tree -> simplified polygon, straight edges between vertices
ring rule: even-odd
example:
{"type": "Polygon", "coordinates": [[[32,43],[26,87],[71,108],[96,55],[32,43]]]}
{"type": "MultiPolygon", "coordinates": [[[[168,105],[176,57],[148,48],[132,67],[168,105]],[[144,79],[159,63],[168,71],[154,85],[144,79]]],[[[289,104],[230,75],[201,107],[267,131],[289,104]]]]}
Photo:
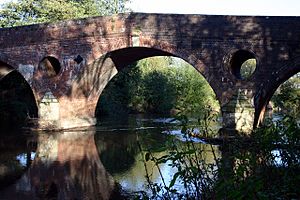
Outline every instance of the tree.
{"type": "Polygon", "coordinates": [[[300,73],[299,73],[292,77],[281,85],[272,98],[273,103],[274,102],[276,107],[281,109],[283,112],[293,116],[297,118],[300,118],[300,107],[297,105],[300,105],[300,73]]]}
{"type": "Polygon", "coordinates": [[[126,11],[125,4],[130,0],[38,0],[40,1],[32,0],[19,0],[15,2],[9,2],[2,5],[2,9],[0,11],[0,27],[8,27],[33,24],[38,23],[52,22],[56,22],[61,20],[65,20],[81,18],[96,16],[101,15],[105,15],[114,14],[126,11]]]}
{"type": "Polygon", "coordinates": [[[179,112],[182,114],[194,116],[203,112],[208,105],[215,110],[219,110],[219,106],[214,93],[206,81],[192,66],[182,61],[178,61],[174,58],[168,57],[153,57],[141,60],[119,72],[117,76],[109,83],[102,93],[98,106],[99,115],[113,115],[122,111],[125,113],[175,114],[179,112]]]}

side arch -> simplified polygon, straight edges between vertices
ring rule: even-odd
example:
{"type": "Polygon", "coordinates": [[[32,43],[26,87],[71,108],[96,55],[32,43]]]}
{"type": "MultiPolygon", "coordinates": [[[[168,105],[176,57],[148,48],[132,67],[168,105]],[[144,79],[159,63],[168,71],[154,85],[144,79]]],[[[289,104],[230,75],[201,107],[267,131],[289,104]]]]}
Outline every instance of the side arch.
{"type": "Polygon", "coordinates": [[[268,104],[275,92],[279,87],[282,84],[290,78],[296,74],[300,72],[300,57],[298,57],[287,61],[286,61],[280,65],[282,67],[278,67],[277,70],[272,72],[272,74],[271,78],[263,83],[257,92],[255,96],[255,112],[254,127],[258,126],[263,121],[266,108],[268,104]]]}
{"type": "Polygon", "coordinates": [[[38,109],[35,97],[32,89],[20,72],[19,72],[11,66],[1,61],[0,62],[1,64],[0,69],[1,73],[0,84],[0,98],[1,122],[0,126],[4,126],[7,128],[6,126],[10,126],[15,127],[22,126],[22,123],[28,118],[38,118],[38,109]],[[21,124],[15,124],[19,122],[21,124]]]}

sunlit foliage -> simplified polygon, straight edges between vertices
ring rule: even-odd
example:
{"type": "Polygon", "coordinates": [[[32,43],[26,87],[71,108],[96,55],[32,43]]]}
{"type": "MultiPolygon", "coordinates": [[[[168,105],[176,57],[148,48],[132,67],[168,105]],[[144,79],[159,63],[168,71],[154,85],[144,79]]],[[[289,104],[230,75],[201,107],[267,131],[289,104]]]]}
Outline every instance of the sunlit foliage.
{"type": "Polygon", "coordinates": [[[2,5],[2,9],[0,11],[0,27],[8,27],[24,25],[39,23],[51,22],[55,22],[63,20],[82,18],[102,15],[106,15],[120,13],[126,11],[125,5],[128,0],[37,0],[20,0],[16,1],[13,1],[2,5]]]}
{"type": "Polygon", "coordinates": [[[219,106],[213,91],[204,78],[193,67],[186,63],[170,57],[154,57],[152,58],[144,59],[122,71],[114,78],[101,95],[99,109],[97,110],[101,113],[115,113],[115,110],[119,112],[122,110],[128,113],[137,113],[176,114],[181,113],[190,115],[198,113],[209,105],[217,111],[219,106]]]}
{"type": "Polygon", "coordinates": [[[295,117],[300,118],[300,106],[299,108],[300,102],[300,73],[299,73],[289,79],[280,86],[275,93],[275,94],[271,100],[272,101],[274,102],[276,108],[280,110],[281,112],[286,113],[295,117]]]}
{"type": "Polygon", "coordinates": [[[244,62],[241,67],[240,72],[243,79],[247,79],[250,78],[250,77],[254,72],[256,68],[256,59],[252,58],[254,59],[249,59],[244,62]]]}

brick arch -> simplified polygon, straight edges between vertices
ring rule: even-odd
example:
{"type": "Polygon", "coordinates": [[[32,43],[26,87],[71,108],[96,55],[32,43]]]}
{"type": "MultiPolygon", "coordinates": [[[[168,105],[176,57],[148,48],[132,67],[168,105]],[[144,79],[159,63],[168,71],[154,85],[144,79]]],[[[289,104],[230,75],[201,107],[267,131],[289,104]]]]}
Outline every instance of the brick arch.
{"type": "Polygon", "coordinates": [[[115,54],[117,56],[122,56],[121,53],[125,53],[127,48],[128,49],[134,48],[151,49],[157,53],[152,55],[150,52],[148,56],[134,55],[130,55],[134,58],[127,60],[127,65],[138,60],[149,57],[154,56],[172,56],[180,58],[185,61],[191,65],[204,77],[211,87],[215,93],[219,101],[222,99],[221,95],[223,95],[219,92],[219,85],[217,85],[215,81],[211,78],[211,74],[209,72],[209,67],[203,62],[203,58],[199,59],[199,55],[195,52],[191,50],[183,48],[178,48],[178,46],[170,43],[170,42],[158,39],[152,37],[140,36],[139,39],[139,45],[133,47],[131,42],[129,46],[123,42],[119,42],[118,45],[111,47],[110,51],[102,55],[111,55],[111,52],[120,52],[115,54]]]}
{"type": "Polygon", "coordinates": [[[295,57],[297,58],[291,59],[280,64],[280,67],[276,68],[272,73],[273,76],[268,81],[263,83],[258,91],[255,96],[255,112],[254,125],[255,127],[260,124],[263,120],[266,108],[266,107],[271,99],[275,92],[280,86],[282,84],[290,78],[296,74],[300,72],[300,57],[295,57]]]}
{"type": "Polygon", "coordinates": [[[213,89],[214,90],[216,89],[214,85],[209,78],[209,73],[208,75],[209,68],[199,57],[196,52],[183,48],[179,48],[175,45],[173,45],[168,42],[146,37],[141,37],[140,42],[141,43],[139,47],[144,47],[157,49],[168,53],[175,57],[181,58],[182,59],[191,65],[206,79],[213,89]]]}
{"type": "Polygon", "coordinates": [[[18,101],[22,102],[26,105],[28,110],[27,110],[29,117],[36,118],[38,117],[38,109],[34,92],[32,88],[25,78],[24,77],[18,70],[11,66],[1,61],[0,62],[0,71],[2,72],[0,76],[0,86],[3,87],[0,91],[1,98],[3,98],[7,100],[13,100],[17,97],[18,101]],[[16,86],[17,87],[21,87],[22,90],[26,90],[26,92],[22,94],[18,93],[21,91],[15,91],[16,86]]]}
{"type": "MultiPolygon", "coordinates": [[[[180,58],[184,60],[190,64],[205,78],[217,96],[215,89],[209,82],[209,78],[205,77],[206,74],[201,72],[198,67],[201,62],[194,57],[190,56],[187,52],[181,51],[178,53],[175,51],[168,52],[160,49],[156,46],[152,47],[145,47],[141,46],[137,47],[129,47],[117,49],[109,52],[103,55],[85,68],[87,74],[92,71],[93,75],[89,74],[83,75],[82,77],[92,76],[94,78],[87,80],[92,82],[88,84],[83,80],[78,79],[76,85],[82,85],[72,90],[80,90],[82,91],[73,92],[84,96],[89,99],[90,105],[90,112],[93,110],[93,113],[90,114],[94,116],[96,109],[97,104],[101,94],[103,90],[111,79],[116,75],[118,71],[126,67],[130,64],[136,61],[146,58],[156,56],[171,56],[180,58]]],[[[85,72],[82,73],[85,74],[85,72]]]]}
{"type": "MultiPolygon", "coordinates": [[[[197,53],[189,49],[182,48],[178,48],[178,46],[167,41],[161,40],[163,39],[158,39],[153,37],[139,36],[139,45],[133,47],[132,40],[128,42],[127,39],[120,39],[112,45],[109,45],[109,49],[105,52],[101,52],[101,53],[94,49],[86,56],[88,65],[91,65],[99,60],[103,60],[104,56],[106,58],[111,57],[112,54],[115,59],[119,55],[126,63],[125,67],[129,64],[141,59],[153,56],[172,56],[177,57],[182,59],[191,65],[204,77],[211,87],[215,93],[218,100],[222,100],[222,95],[219,91],[219,86],[214,79],[210,76],[212,76],[209,69],[210,67],[201,59],[197,53]],[[127,49],[132,49],[134,48],[148,49],[153,50],[152,54],[151,52],[146,56],[139,55],[131,53],[125,60],[124,58],[125,53],[128,53],[127,49]],[[96,57],[95,59],[95,55],[99,55],[96,57]]],[[[116,68],[121,67],[116,61],[116,68]]]]}

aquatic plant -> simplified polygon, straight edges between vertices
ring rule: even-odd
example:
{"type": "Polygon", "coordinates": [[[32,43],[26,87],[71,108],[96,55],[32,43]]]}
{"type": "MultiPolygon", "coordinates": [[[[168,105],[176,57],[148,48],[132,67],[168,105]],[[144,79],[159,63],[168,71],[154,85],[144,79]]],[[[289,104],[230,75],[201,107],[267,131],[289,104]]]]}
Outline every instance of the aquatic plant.
{"type": "Polygon", "coordinates": [[[165,163],[177,169],[169,184],[164,179],[163,174],[160,172],[162,184],[151,182],[151,172],[146,170],[148,186],[152,194],[143,193],[140,197],[144,199],[296,199],[300,197],[299,184],[300,186],[300,130],[299,126],[294,118],[286,116],[282,120],[275,123],[271,122],[255,130],[250,137],[233,139],[229,140],[223,137],[223,143],[218,146],[223,156],[221,157],[216,156],[216,148],[211,145],[211,149],[214,155],[214,162],[208,164],[205,160],[205,151],[198,148],[190,133],[191,129],[187,128],[188,124],[188,119],[182,116],[182,133],[186,139],[186,144],[184,148],[178,145],[174,141],[170,151],[166,155],[159,157],[155,157],[150,150],[141,149],[144,153],[144,162],[153,162],[158,171],[160,171],[160,164],[165,163]]]}

